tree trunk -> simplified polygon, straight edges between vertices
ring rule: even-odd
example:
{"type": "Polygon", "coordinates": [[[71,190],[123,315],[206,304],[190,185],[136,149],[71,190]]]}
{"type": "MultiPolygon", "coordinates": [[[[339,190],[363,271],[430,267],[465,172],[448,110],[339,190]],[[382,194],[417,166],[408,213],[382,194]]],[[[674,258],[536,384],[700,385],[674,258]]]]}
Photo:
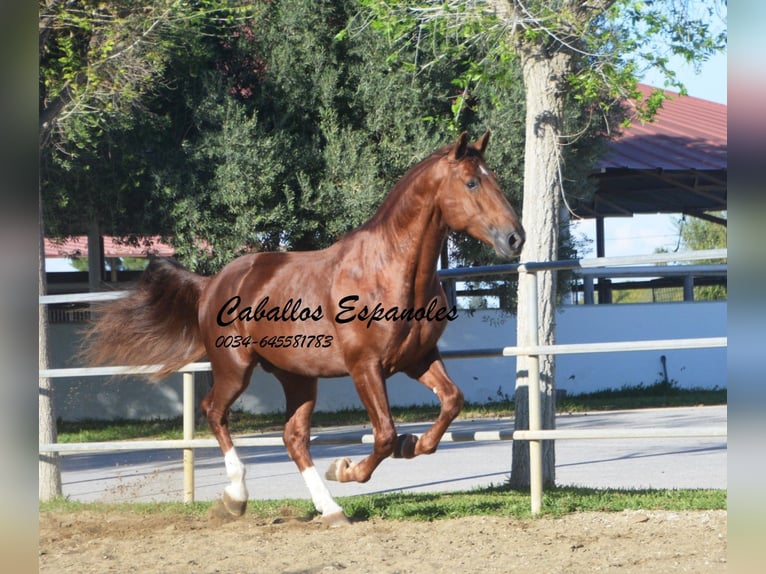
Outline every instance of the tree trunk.
{"type": "MultiPolygon", "coordinates": [[[[56,443],[57,437],[56,420],[51,379],[40,377],[39,382],[39,392],[38,407],[39,411],[38,430],[40,444],[56,443]]],[[[46,501],[61,495],[62,489],[59,462],[59,455],[55,453],[40,453],[38,467],[39,501],[46,501]]],[[[40,370],[49,368],[48,340],[48,317],[47,306],[39,304],[38,321],[38,361],[40,370]]],[[[42,204],[40,195],[39,223],[38,282],[38,290],[40,295],[44,295],[47,291],[45,271],[44,230],[42,215],[42,204]]]]}
{"type": "MultiPolygon", "coordinates": [[[[557,260],[558,249],[559,217],[561,198],[559,174],[559,148],[563,117],[563,95],[561,90],[568,61],[566,54],[558,53],[549,56],[539,45],[520,49],[521,61],[526,92],[526,124],[524,186],[522,217],[527,239],[521,258],[522,262],[557,260]]],[[[555,344],[556,280],[555,272],[538,272],[538,285],[537,298],[539,325],[539,343],[545,345],[555,344]]],[[[555,429],[555,364],[553,356],[540,356],[540,385],[543,429],[555,429]]],[[[527,430],[529,426],[527,361],[525,357],[517,357],[515,407],[515,430],[527,430]]],[[[525,441],[513,442],[512,465],[510,483],[511,488],[530,488],[529,443],[525,441]]],[[[520,344],[526,343],[525,335],[530,319],[526,311],[528,298],[524,274],[521,274],[519,283],[517,337],[520,344]]],[[[555,454],[553,441],[543,441],[543,479],[545,486],[555,483],[555,454]]]]}
{"type": "Polygon", "coordinates": [[[103,248],[103,243],[97,217],[93,216],[88,227],[87,243],[88,247],[88,271],[89,291],[94,292],[101,291],[104,267],[103,248]]]}

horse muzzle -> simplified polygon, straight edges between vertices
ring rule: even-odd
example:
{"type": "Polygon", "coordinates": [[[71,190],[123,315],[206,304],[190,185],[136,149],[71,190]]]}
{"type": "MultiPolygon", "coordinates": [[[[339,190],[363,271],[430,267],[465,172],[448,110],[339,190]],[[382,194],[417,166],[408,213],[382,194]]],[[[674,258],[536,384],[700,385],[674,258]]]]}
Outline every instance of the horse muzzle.
{"type": "Polygon", "coordinates": [[[492,233],[493,241],[493,246],[497,255],[508,259],[513,258],[519,255],[522,249],[526,239],[524,230],[521,227],[508,232],[507,230],[498,230],[492,233]]]}

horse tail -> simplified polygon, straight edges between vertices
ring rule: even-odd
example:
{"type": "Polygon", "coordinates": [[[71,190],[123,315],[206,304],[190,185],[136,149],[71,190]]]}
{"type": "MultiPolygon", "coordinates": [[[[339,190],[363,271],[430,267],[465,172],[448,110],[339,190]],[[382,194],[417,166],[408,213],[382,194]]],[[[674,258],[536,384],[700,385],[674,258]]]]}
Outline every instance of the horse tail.
{"type": "Polygon", "coordinates": [[[152,379],[158,380],[203,356],[205,352],[198,321],[198,309],[201,292],[211,278],[198,275],[182,267],[174,258],[153,258],[137,283],[125,297],[95,306],[96,319],[86,331],[81,354],[88,364],[137,365],[161,365],[161,371],[147,375],[152,379]]]}

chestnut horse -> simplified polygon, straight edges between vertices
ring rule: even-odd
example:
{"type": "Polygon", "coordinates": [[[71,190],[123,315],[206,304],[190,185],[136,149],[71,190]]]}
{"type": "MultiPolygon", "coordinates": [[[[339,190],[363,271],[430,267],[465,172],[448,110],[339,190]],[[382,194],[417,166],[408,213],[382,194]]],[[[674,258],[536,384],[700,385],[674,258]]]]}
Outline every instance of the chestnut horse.
{"type": "Polygon", "coordinates": [[[95,363],[163,365],[160,378],[207,354],[212,367],[214,383],[201,405],[224,456],[228,483],[216,510],[235,517],[244,514],[248,496],[245,483],[245,469],[234,448],[228,426],[228,409],[248,386],[254,367],[259,364],[281,381],[286,399],[286,421],[283,437],[288,454],[296,464],[325,523],[335,525],[348,522],[342,508],[336,504],[314,466],[309,452],[311,415],[317,401],[317,378],[350,375],[370,418],[374,434],[373,453],[356,464],[346,458],[335,461],[325,475],[328,480],[366,482],[383,459],[389,456],[408,458],[435,452],[441,437],[463,406],[463,394],[447,374],[436,344],[448,322],[456,317],[455,307],[449,308],[437,275],[437,259],[449,229],[464,232],[492,246],[498,255],[507,259],[518,254],[526,237],[518,218],[483,159],[489,136],[488,131],[472,146],[463,132],[455,144],[437,151],[410,169],[393,188],[371,220],[323,250],[303,252],[270,252],[247,254],[236,259],[211,278],[190,273],[172,259],[154,258],[129,296],[104,305],[87,338],[86,356],[95,363]],[[389,406],[385,379],[401,371],[431,389],[442,403],[438,418],[423,436],[397,435],[389,406]]]}

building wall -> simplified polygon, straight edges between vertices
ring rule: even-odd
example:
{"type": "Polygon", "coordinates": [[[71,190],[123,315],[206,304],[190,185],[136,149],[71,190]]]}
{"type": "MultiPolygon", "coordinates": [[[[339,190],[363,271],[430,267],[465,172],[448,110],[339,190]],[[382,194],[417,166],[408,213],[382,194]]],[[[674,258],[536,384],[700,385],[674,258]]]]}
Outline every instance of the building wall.
{"type": "MultiPolygon", "coordinates": [[[[726,336],[726,302],[563,306],[557,315],[557,343],[575,343],[726,336]]],[[[665,355],[669,379],[684,387],[726,387],[726,349],[702,349],[563,355],[557,358],[556,386],[572,394],[641,383],[649,385],[664,378],[660,356],[665,355]]],[[[53,381],[57,415],[65,420],[133,418],[159,418],[180,416],[182,401],[181,374],[174,374],[163,382],[150,383],[134,376],[61,379],[53,381]]],[[[451,322],[440,342],[441,350],[473,349],[516,345],[516,321],[514,316],[495,310],[461,313],[457,320],[451,322]]],[[[515,358],[497,358],[448,360],[446,367],[469,401],[486,402],[514,394],[515,358]]],[[[256,368],[249,387],[234,407],[257,413],[283,411],[284,403],[281,385],[270,375],[256,368]]],[[[79,345],[81,324],[51,324],[51,367],[82,366],[72,361],[79,345]]],[[[361,407],[351,380],[345,377],[320,381],[317,410],[328,411],[361,407]]],[[[431,391],[405,376],[398,373],[387,382],[391,405],[433,404],[437,400],[431,391]]],[[[197,400],[201,399],[210,378],[197,374],[197,400]]]]}

